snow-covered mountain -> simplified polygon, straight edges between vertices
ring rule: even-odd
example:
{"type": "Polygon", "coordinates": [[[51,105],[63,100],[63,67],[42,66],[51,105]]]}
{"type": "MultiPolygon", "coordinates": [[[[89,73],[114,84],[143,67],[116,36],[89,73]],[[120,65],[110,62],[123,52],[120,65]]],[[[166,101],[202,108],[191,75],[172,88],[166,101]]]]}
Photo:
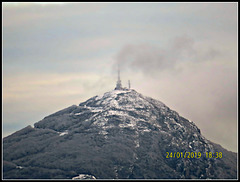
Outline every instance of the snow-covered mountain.
{"type": "Polygon", "coordinates": [[[191,121],[184,118],[161,102],[145,96],[132,89],[121,89],[119,90],[113,90],[102,95],[93,97],[78,105],[74,105],[48,116],[42,120],[34,124],[34,128],[29,126],[3,139],[3,173],[4,178],[17,178],[84,179],[88,178],[95,179],[176,179],[195,178],[199,179],[214,178],[224,178],[237,179],[237,154],[226,150],[220,146],[206,139],[201,133],[199,128],[191,121]]]}

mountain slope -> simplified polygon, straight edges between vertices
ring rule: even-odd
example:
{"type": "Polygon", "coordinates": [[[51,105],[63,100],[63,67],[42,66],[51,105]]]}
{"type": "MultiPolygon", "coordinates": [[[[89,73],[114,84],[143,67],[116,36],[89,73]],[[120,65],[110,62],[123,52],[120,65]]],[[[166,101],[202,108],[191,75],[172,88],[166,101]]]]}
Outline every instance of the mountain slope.
{"type": "Polygon", "coordinates": [[[93,97],[78,105],[74,105],[53,114],[34,124],[34,128],[29,126],[3,139],[4,178],[36,178],[40,179],[53,178],[71,179],[77,176],[86,175],[99,179],[152,179],[209,178],[216,178],[237,179],[237,174],[236,153],[230,152],[204,138],[196,125],[192,122],[184,118],[161,102],[144,96],[133,90],[113,90],[102,95],[93,97]],[[218,153],[222,152],[222,158],[206,158],[206,152],[218,153]],[[167,153],[177,154],[183,155],[180,157],[171,157],[167,158],[167,153]],[[197,157],[189,158],[187,152],[191,152],[197,157]],[[197,154],[201,153],[201,157],[197,154]]]}

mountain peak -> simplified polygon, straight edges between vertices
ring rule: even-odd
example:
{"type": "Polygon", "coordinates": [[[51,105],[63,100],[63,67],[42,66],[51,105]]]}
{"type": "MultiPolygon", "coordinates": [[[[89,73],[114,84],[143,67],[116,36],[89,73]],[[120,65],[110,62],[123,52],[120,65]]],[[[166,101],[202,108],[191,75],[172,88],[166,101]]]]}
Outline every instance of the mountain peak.
{"type": "Polygon", "coordinates": [[[165,105],[161,102],[153,99],[149,97],[144,96],[133,89],[126,89],[124,90],[114,90],[104,93],[105,94],[95,96],[89,99],[85,102],[79,104],[79,106],[84,106],[101,107],[105,109],[107,108],[124,109],[128,110],[129,109],[141,109],[139,108],[145,109],[149,107],[153,107],[154,104],[159,106],[157,107],[164,107],[165,105]]]}
{"type": "Polygon", "coordinates": [[[133,179],[142,178],[149,179],[212,178],[236,178],[235,153],[231,153],[214,144],[206,139],[201,133],[199,128],[191,121],[181,116],[175,111],[172,110],[160,101],[144,96],[133,89],[117,89],[95,96],[77,105],[73,105],[48,116],[34,124],[34,128],[30,127],[25,128],[4,139],[4,178],[55,178],[69,179],[82,177],[87,178],[89,177],[99,179],[133,179]],[[191,152],[195,154],[202,154],[200,158],[188,158],[184,157],[174,158],[167,158],[167,153],[182,153],[191,152]],[[221,152],[223,157],[231,156],[232,159],[230,164],[224,157],[220,159],[205,157],[208,152],[214,153],[221,152]]]}

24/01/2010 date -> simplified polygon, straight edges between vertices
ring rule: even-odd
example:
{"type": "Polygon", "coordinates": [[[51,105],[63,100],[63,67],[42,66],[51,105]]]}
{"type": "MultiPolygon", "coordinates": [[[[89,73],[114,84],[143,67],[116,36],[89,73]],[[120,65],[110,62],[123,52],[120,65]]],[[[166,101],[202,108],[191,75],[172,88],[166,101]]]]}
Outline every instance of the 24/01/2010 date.
{"type": "Polygon", "coordinates": [[[222,158],[222,152],[206,152],[205,155],[201,155],[203,154],[200,152],[166,152],[166,158],[199,158],[203,157],[210,158],[222,158]]]}

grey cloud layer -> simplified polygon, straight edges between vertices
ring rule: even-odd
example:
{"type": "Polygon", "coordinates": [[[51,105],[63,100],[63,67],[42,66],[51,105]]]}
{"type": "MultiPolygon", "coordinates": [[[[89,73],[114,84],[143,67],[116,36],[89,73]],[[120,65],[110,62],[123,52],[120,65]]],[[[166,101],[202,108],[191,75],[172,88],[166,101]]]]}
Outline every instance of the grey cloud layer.
{"type": "Polygon", "coordinates": [[[221,54],[217,49],[213,48],[210,49],[205,52],[198,51],[194,46],[195,41],[191,37],[183,35],[175,38],[170,44],[169,46],[164,48],[160,48],[154,45],[146,44],[129,44],[123,47],[116,56],[116,65],[121,65],[122,68],[126,69],[130,68],[130,69],[143,71],[144,74],[150,74],[153,72],[160,72],[167,69],[170,70],[174,70],[176,65],[180,62],[189,61],[195,62],[204,61],[208,61],[216,57],[221,54]]]}

